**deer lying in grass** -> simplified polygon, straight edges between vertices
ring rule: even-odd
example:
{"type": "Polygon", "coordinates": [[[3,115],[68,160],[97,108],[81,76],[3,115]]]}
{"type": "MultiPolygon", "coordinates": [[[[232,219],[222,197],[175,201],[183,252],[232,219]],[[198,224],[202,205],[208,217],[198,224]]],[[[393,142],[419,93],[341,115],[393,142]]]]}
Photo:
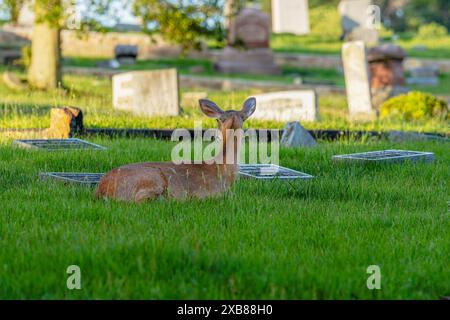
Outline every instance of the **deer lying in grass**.
{"type": "Polygon", "coordinates": [[[242,111],[222,111],[215,103],[208,100],[200,100],[200,107],[204,114],[217,120],[222,139],[221,151],[212,161],[208,161],[197,164],[175,164],[171,162],[161,163],[141,163],[126,165],[113,170],[107,174],[101,179],[96,192],[98,197],[107,198],[113,198],[124,201],[135,202],[141,202],[162,197],[181,199],[196,198],[204,198],[222,194],[229,189],[238,176],[238,161],[241,139],[233,133],[236,129],[241,129],[245,120],[252,115],[256,108],[256,101],[253,97],[245,101],[242,111]],[[233,152],[232,157],[228,153],[233,152]]]}

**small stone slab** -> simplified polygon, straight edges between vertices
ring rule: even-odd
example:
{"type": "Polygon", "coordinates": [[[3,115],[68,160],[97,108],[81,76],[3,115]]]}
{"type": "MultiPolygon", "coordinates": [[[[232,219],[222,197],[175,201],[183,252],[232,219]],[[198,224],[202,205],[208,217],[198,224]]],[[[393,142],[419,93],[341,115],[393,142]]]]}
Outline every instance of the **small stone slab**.
{"type": "Polygon", "coordinates": [[[403,162],[407,161],[416,162],[421,161],[428,162],[432,163],[435,159],[434,153],[428,152],[424,152],[401,150],[384,150],[380,151],[376,151],[360,153],[341,155],[336,155],[332,157],[333,160],[338,161],[363,162],[378,162],[382,163],[403,162]]]}
{"type": "Polygon", "coordinates": [[[29,149],[37,149],[50,151],[61,150],[106,150],[106,148],[102,146],[79,139],[75,138],[71,138],[67,139],[40,139],[18,140],[13,140],[13,146],[29,149]]]}
{"type": "Polygon", "coordinates": [[[316,140],[312,137],[310,133],[302,127],[300,123],[296,122],[287,123],[283,130],[283,133],[280,142],[283,146],[288,147],[307,147],[316,146],[317,144],[316,140]]]}
{"type": "Polygon", "coordinates": [[[73,173],[51,172],[46,172],[38,174],[41,180],[54,180],[67,183],[75,184],[79,184],[89,186],[96,186],[104,175],[103,173],[73,173]]]}
{"type": "Polygon", "coordinates": [[[240,177],[246,178],[250,178],[262,180],[269,180],[278,179],[287,180],[306,179],[310,179],[314,178],[313,176],[308,174],[274,164],[241,164],[239,167],[239,173],[240,177]]]}

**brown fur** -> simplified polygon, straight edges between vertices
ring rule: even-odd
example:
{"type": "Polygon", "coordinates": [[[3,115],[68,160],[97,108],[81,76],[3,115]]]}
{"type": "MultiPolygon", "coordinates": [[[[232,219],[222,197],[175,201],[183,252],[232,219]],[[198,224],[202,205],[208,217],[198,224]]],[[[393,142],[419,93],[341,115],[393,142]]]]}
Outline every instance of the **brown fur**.
{"type": "Polygon", "coordinates": [[[225,163],[228,147],[226,130],[230,129],[234,130],[242,128],[243,121],[249,117],[255,110],[256,103],[254,98],[247,100],[242,111],[222,111],[213,103],[207,100],[201,100],[200,104],[203,112],[207,115],[218,119],[219,129],[222,133],[222,152],[217,156],[222,158],[223,164],[209,164],[205,163],[197,164],[183,164],[177,165],[169,162],[163,163],[141,163],[126,165],[113,170],[107,174],[101,179],[96,192],[97,196],[103,198],[112,198],[123,201],[134,202],[140,202],[157,199],[163,197],[181,199],[213,197],[222,194],[230,188],[238,176],[238,153],[240,141],[234,137],[234,158],[232,163],[225,163]]]}

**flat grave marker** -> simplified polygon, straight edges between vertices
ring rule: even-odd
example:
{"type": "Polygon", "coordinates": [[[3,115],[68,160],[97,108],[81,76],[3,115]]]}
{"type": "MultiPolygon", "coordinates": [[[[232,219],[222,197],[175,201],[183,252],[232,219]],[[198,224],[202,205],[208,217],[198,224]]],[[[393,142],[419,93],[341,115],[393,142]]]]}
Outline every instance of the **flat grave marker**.
{"type": "Polygon", "coordinates": [[[285,180],[308,179],[312,179],[314,176],[304,173],[288,168],[273,164],[241,164],[239,168],[239,175],[244,178],[251,178],[263,180],[280,179],[285,180]]]}
{"type": "Polygon", "coordinates": [[[71,138],[67,139],[37,139],[13,140],[13,146],[29,149],[37,149],[50,151],[61,150],[106,150],[106,148],[102,146],[83,140],[75,138],[71,138]]]}
{"type": "Polygon", "coordinates": [[[340,155],[336,155],[332,157],[333,160],[340,161],[361,162],[384,163],[404,162],[407,161],[416,162],[420,161],[429,162],[433,162],[435,159],[434,153],[428,152],[423,152],[403,150],[382,150],[380,151],[375,151],[359,153],[340,155]]]}
{"type": "Polygon", "coordinates": [[[104,174],[102,173],[74,173],[52,172],[45,172],[39,174],[40,180],[54,180],[74,184],[78,184],[90,186],[96,186],[104,174]]]}

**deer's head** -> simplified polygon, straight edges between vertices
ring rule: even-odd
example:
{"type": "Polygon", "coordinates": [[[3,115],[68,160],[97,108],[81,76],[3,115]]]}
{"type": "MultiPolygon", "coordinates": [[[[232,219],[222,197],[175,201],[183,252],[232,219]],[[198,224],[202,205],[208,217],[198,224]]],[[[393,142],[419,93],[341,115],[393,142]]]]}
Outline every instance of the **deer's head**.
{"type": "Polygon", "coordinates": [[[224,111],[213,102],[209,100],[203,99],[199,100],[200,106],[203,113],[209,117],[216,118],[218,123],[219,129],[220,131],[224,132],[227,130],[231,130],[242,129],[244,121],[252,115],[256,109],[256,99],[252,97],[252,98],[247,99],[244,103],[242,110],[239,111],[231,110],[224,111]]]}

